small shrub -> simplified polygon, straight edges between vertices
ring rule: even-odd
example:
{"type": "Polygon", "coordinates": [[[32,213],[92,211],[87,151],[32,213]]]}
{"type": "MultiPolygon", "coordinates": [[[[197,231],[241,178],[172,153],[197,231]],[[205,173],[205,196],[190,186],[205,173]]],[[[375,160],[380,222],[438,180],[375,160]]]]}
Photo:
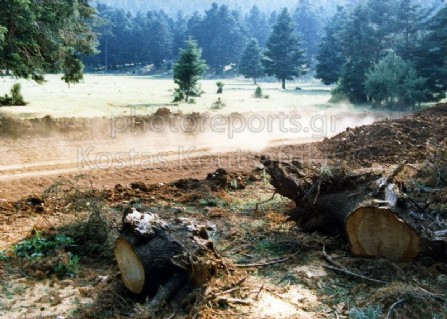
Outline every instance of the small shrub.
{"type": "Polygon", "coordinates": [[[19,257],[26,258],[36,258],[48,256],[52,255],[57,250],[62,249],[71,245],[74,243],[74,240],[70,237],[62,235],[57,235],[51,240],[47,238],[42,237],[40,232],[36,232],[35,236],[33,238],[21,241],[15,246],[13,250],[15,254],[19,257]]]}
{"type": "Polygon", "coordinates": [[[216,83],[216,84],[218,88],[217,90],[217,94],[221,94],[223,93],[223,89],[224,83],[219,81],[219,82],[216,83]]]}
{"type": "Polygon", "coordinates": [[[365,308],[360,308],[354,307],[350,309],[349,316],[350,319],[379,319],[382,312],[382,308],[379,306],[373,306],[369,305],[365,308]]]}
{"type": "Polygon", "coordinates": [[[68,261],[60,262],[54,267],[54,270],[56,274],[63,276],[75,277],[76,275],[79,271],[79,260],[80,260],[79,256],[74,255],[70,255],[68,259],[68,261]]]}
{"type": "Polygon", "coordinates": [[[256,91],[255,89],[254,97],[257,98],[263,98],[263,95],[262,90],[260,86],[257,86],[256,91]]]}
{"type": "Polygon", "coordinates": [[[269,99],[269,95],[264,95],[265,100],[266,99],[269,99]]]}
{"type": "Polygon", "coordinates": [[[0,106],[23,106],[27,104],[24,100],[24,99],[21,93],[21,87],[20,83],[14,83],[10,91],[11,96],[10,97],[7,93],[2,97],[0,97],[0,106]]]}
{"type": "Polygon", "coordinates": [[[226,106],[225,102],[224,104],[220,98],[218,98],[218,100],[212,104],[211,109],[216,110],[218,110],[224,108],[226,106]]]}
{"type": "Polygon", "coordinates": [[[194,98],[190,98],[187,103],[190,104],[196,104],[196,100],[194,98]]]}
{"type": "Polygon", "coordinates": [[[63,235],[57,235],[53,238],[48,238],[42,237],[40,232],[36,232],[35,237],[21,241],[17,245],[13,247],[13,251],[18,258],[27,260],[28,270],[37,271],[41,270],[45,273],[52,272],[60,276],[67,276],[74,277],[77,273],[79,269],[79,257],[70,252],[66,252],[67,247],[73,246],[74,240],[70,237],[63,235]]]}
{"type": "Polygon", "coordinates": [[[295,90],[299,90],[299,91],[303,89],[299,87],[296,87],[295,90]]]}

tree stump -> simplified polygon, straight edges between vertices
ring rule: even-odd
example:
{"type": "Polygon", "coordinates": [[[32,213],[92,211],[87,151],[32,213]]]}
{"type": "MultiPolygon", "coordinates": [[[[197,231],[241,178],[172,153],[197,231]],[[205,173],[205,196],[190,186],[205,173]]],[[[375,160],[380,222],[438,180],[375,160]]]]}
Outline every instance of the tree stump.
{"type": "Polygon", "coordinates": [[[154,213],[141,213],[132,208],[126,210],[123,216],[123,224],[120,237],[116,240],[114,252],[124,285],[134,294],[144,294],[150,296],[154,296],[148,306],[151,310],[155,310],[180,290],[187,286],[193,287],[201,287],[215,272],[219,264],[219,258],[214,250],[205,227],[197,224],[190,220],[177,218],[168,222],[161,219],[154,213]]]}
{"type": "Polygon", "coordinates": [[[296,205],[296,216],[300,225],[304,230],[311,231],[321,229],[337,229],[346,234],[350,244],[350,250],[354,255],[370,257],[374,256],[383,257],[393,260],[408,261],[416,257],[422,252],[426,252],[436,259],[445,260],[447,243],[433,238],[430,234],[430,220],[422,218],[424,214],[424,209],[399,187],[394,181],[395,177],[401,172],[405,164],[399,165],[391,174],[387,175],[369,170],[363,170],[355,172],[347,172],[342,168],[338,167],[313,169],[304,167],[299,163],[286,163],[264,159],[262,163],[271,177],[271,182],[278,193],[294,201],[296,205]]]}

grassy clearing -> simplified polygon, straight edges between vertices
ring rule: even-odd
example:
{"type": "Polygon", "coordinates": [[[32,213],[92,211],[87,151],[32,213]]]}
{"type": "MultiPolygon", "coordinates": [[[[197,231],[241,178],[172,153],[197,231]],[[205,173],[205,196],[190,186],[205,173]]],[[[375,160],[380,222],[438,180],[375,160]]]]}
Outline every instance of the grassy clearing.
{"type": "Polygon", "coordinates": [[[42,117],[48,114],[55,117],[83,117],[131,115],[131,109],[139,114],[151,114],[161,107],[166,107],[173,111],[181,111],[185,113],[210,111],[228,114],[235,112],[243,113],[248,112],[278,112],[309,111],[313,112],[330,109],[337,112],[344,111],[352,111],[352,105],[344,103],[336,106],[328,103],[330,96],[330,88],[317,83],[288,83],[288,90],[282,90],[278,83],[260,83],[263,93],[268,95],[270,99],[257,99],[253,97],[257,86],[246,80],[233,79],[221,81],[225,88],[222,94],[216,93],[216,80],[201,80],[201,86],[205,93],[200,97],[196,98],[196,104],[173,103],[174,82],[170,79],[159,79],[152,77],[86,75],[82,83],[69,86],[59,79],[58,75],[47,75],[47,82],[41,85],[28,80],[18,80],[8,77],[0,78],[0,93],[6,93],[14,82],[21,83],[24,97],[30,104],[26,106],[1,109],[0,114],[16,115],[20,118],[42,117]],[[226,108],[211,110],[212,105],[220,97],[226,108]],[[295,90],[298,85],[301,89],[295,90]]]}

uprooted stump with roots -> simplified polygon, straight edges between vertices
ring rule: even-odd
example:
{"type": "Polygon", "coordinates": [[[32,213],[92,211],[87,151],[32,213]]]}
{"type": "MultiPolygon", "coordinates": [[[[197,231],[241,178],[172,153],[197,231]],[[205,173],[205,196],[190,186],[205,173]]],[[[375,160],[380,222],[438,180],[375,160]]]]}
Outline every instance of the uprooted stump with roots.
{"type": "Polygon", "coordinates": [[[123,215],[123,224],[120,237],[116,240],[115,249],[115,255],[124,285],[133,293],[139,295],[143,294],[150,298],[146,305],[149,312],[155,313],[161,309],[167,302],[171,301],[181,305],[187,305],[194,301],[193,291],[198,291],[215,273],[220,263],[219,257],[215,252],[205,227],[198,225],[189,219],[183,219],[177,218],[168,222],[161,219],[158,215],[151,213],[140,213],[134,208],[128,208],[123,215]]]}
{"type": "Polygon", "coordinates": [[[271,182],[278,193],[294,201],[296,205],[296,217],[302,229],[310,231],[320,229],[337,228],[347,235],[351,251],[354,255],[370,257],[374,256],[383,257],[393,260],[407,261],[413,259],[422,253],[428,254],[435,259],[445,261],[447,252],[447,239],[436,237],[436,223],[430,215],[425,212],[426,208],[424,204],[418,202],[405,192],[405,186],[394,182],[395,178],[405,168],[405,163],[398,166],[389,174],[379,173],[373,170],[365,170],[353,172],[346,171],[340,167],[317,169],[305,166],[298,162],[286,163],[262,158],[262,163],[271,177],[271,182]]]}

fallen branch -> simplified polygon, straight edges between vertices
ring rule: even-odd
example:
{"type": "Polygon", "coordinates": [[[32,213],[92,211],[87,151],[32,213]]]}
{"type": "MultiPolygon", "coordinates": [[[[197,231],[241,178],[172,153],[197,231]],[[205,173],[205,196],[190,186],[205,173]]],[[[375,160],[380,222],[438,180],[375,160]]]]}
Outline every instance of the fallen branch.
{"type": "Polygon", "coordinates": [[[298,251],[297,253],[282,259],[278,259],[261,263],[243,264],[235,264],[236,267],[241,268],[260,267],[276,264],[288,261],[290,259],[298,254],[298,251]]]}
{"type": "Polygon", "coordinates": [[[216,300],[218,301],[216,302],[223,304],[234,304],[247,305],[247,306],[252,304],[252,301],[244,299],[230,298],[220,298],[216,300]]]}
{"type": "Polygon", "coordinates": [[[401,172],[402,172],[406,165],[407,161],[405,159],[402,163],[393,170],[392,174],[387,177],[387,183],[393,183],[394,180],[397,175],[401,172]]]}
{"type": "Polygon", "coordinates": [[[212,300],[219,296],[235,291],[241,289],[240,285],[245,282],[248,277],[249,276],[246,276],[242,278],[235,283],[232,284],[228,287],[229,286],[222,288],[225,289],[224,291],[212,293],[205,299],[208,301],[212,300]]]}
{"type": "Polygon", "coordinates": [[[262,291],[264,287],[264,283],[263,283],[260,288],[255,297],[255,300],[258,300],[259,298],[259,296],[262,291]]]}
{"type": "Polygon", "coordinates": [[[240,287],[236,287],[226,290],[223,291],[218,293],[213,293],[207,298],[207,302],[208,301],[212,300],[218,297],[219,296],[230,293],[231,292],[241,289],[240,287]]]}
{"type": "Polygon", "coordinates": [[[329,269],[341,272],[345,274],[375,283],[383,284],[387,284],[388,282],[376,279],[370,278],[366,276],[352,272],[350,271],[340,264],[332,259],[326,252],[324,246],[323,249],[322,253],[325,260],[335,266],[325,265],[323,265],[323,267],[329,269]]]}

